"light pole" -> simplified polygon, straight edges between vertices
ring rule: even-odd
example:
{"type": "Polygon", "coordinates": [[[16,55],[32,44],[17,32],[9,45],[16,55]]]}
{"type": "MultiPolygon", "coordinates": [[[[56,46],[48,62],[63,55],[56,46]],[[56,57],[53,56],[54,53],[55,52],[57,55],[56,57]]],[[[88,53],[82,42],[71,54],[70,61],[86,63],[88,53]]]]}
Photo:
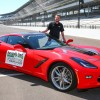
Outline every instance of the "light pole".
{"type": "Polygon", "coordinates": [[[78,28],[80,28],[80,12],[81,4],[80,6],[81,0],[79,0],[78,11],[78,28]]]}

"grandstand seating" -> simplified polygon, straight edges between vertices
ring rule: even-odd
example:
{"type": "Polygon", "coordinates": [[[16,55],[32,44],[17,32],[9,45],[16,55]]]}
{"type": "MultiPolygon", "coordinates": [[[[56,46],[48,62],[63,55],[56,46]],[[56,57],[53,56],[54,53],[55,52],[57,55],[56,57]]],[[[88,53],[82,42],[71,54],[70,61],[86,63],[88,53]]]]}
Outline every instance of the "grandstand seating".
{"type": "MultiPolygon", "coordinates": [[[[95,17],[93,18],[82,18],[80,21],[80,27],[83,28],[90,28],[95,29],[96,28],[100,28],[100,18],[99,17],[95,17]]],[[[63,23],[64,27],[72,28],[76,28],[78,23],[78,20],[76,19],[72,19],[68,20],[61,20],[61,23],[63,23]]],[[[45,22],[30,22],[32,23],[28,22],[26,23],[22,23],[12,24],[14,25],[27,26],[46,26],[52,21],[47,21],[45,22]]]]}
{"type": "Polygon", "coordinates": [[[6,14],[2,14],[0,19],[3,23],[8,25],[9,24],[15,25],[32,26],[47,26],[50,21],[53,20],[53,15],[56,13],[61,14],[62,17],[61,21],[65,27],[75,27],[76,29],[78,22],[77,18],[79,15],[79,1],[80,1],[80,9],[83,9],[83,11],[80,15],[80,27],[87,28],[100,28],[100,0],[33,0],[29,0],[29,2],[28,2],[21,7],[16,10],[16,11],[6,14]],[[87,15],[90,15],[84,17],[85,13],[83,13],[85,8],[87,15]],[[50,14],[53,14],[49,17],[46,17],[50,14]],[[95,16],[91,14],[96,14],[96,16],[95,16]],[[91,17],[93,18],[88,18],[91,17]],[[63,14],[64,12],[64,16],[63,14]]]}

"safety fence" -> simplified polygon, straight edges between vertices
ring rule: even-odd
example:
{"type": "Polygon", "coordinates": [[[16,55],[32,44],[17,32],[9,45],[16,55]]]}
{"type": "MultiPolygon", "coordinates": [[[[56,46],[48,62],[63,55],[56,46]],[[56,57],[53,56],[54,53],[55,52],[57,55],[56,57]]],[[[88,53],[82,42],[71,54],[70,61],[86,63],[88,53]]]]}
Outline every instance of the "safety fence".
{"type": "MultiPolygon", "coordinates": [[[[33,24],[29,23],[31,24],[27,23],[17,23],[13,25],[16,26],[26,26],[39,27],[47,27],[47,24],[37,25],[39,24],[33,24]]],[[[80,28],[84,28],[87,29],[85,28],[90,29],[100,29],[100,25],[80,25],[80,28]]],[[[78,25],[64,25],[65,28],[79,28],[78,25]]]]}

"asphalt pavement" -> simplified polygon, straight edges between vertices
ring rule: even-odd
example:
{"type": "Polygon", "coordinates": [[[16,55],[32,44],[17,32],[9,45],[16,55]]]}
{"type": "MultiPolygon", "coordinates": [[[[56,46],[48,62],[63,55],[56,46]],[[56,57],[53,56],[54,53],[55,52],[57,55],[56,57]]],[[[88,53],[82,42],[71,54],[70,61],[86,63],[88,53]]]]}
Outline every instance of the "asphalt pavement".
{"type": "MultiPolygon", "coordinates": [[[[64,92],[66,93],[60,92],[58,91],[53,88],[50,84],[51,83],[46,82],[41,79],[37,78],[33,76],[28,75],[14,71],[12,71],[4,69],[0,69],[0,100],[100,100],[100,88],[89,89],[88,91],[80,92],[76,89],[69,92],[64,92]]],[[[66,38],[74,38],[74,43],[82,44],[87,45],[95,46],[100,47],[100,41],[95,39],[91,39],[69,36],[66,35],[66,38]]],[[[0,34],[13,33],[19,32],[23,32],[30,31],[30,30],[19,29],[3,26],[5,25],[0,25],[0,34]]]]}

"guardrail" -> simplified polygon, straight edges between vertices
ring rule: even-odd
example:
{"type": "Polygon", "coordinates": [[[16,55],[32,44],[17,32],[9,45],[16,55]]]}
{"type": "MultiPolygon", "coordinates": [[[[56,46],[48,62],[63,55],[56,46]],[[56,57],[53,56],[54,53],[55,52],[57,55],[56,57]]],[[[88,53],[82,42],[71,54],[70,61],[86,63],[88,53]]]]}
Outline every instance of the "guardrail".
{"type": "MultiPolygon", "coordinates": [[[[18,24],[14,24],[14,26],[27,26],[40,27],[47,27],[47,25],[43,24],[44,25],[40,25],[34,24],[34,25],[30,23],[27,24],[27,23],[22,24],[24,23],[16,23],[18,24]]],[[[100,25],[80,25],[80,28],[84,28],[87,29],[85,28],[90,29],[100,29],[100,25]]],[[[64,25],[65,28],[78,28],[78,26],[76,25],[64,25]]],[[[13,25],[12,24],[12,26],[13,26],[13,25]]]]}

